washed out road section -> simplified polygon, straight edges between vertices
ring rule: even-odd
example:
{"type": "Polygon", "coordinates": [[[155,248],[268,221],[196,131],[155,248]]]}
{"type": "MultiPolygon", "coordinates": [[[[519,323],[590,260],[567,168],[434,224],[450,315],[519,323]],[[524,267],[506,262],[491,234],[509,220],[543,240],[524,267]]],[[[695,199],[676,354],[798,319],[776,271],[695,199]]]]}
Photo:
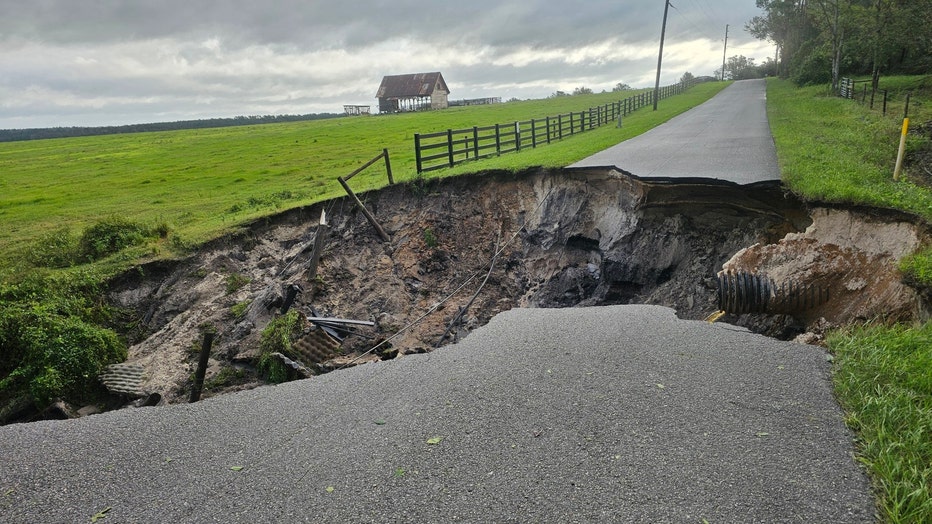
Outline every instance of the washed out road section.
{"type": "Polygon", "coordinates": [[[866,478],[852,457],[852,438],[833,399],[826,353],[822,348],[773,340],[732,326],[677,319],[673,311],[656,305],[550,310],[515,309],[498,315],[459,343],[430,353],[364,365],[301,381],[217,397],[194,404],[123,410],[80,419],[0,427],[0,511],[5,522],[86,522],[103,510],[109,522],[697,522],[873,522],[874,501],[866,478]]]}
{"type": "Polygon", "coordinates": [[[741,184],[781,179],[775,148],[766,113],[766,84],[764,80],[748,80],[734,83],[706,102],[645,133],[579,161],[569,167],[615,166],[642,178],[709,178],[732,181],[741,184]]]}

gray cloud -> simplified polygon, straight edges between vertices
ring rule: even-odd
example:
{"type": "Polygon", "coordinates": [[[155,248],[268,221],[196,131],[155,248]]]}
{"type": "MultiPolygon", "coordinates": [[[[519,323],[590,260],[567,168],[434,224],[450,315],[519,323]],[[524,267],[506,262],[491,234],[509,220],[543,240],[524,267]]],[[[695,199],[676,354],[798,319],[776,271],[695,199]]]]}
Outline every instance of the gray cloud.
{"type": "MultiPolygon", "coordinates": [[[[131,0],[30,0],[0,0],[0,128],[63,125],[99,125],[247,114],[339,112],[343,103],[371,103],[382,75],[440,69],[457,98],[488,96],[532,98],[583,85],[599,91],[620,82],[640,86],[652,83],[663,4],[662,0],[565,0],[557,4],[546,0],[453,2],[398,0],[364,0],[353,2],[222,0],[162,0],[154,3],[131,0]]],[[[771,49],[742,32],[743,23],[758,13],[753,0],[675,0],[668,24],[664,82],[673,81],[686,71],[707,75],[720,66],[723,25],[732,24],[730,44],[760,61],[771,49]]]]}

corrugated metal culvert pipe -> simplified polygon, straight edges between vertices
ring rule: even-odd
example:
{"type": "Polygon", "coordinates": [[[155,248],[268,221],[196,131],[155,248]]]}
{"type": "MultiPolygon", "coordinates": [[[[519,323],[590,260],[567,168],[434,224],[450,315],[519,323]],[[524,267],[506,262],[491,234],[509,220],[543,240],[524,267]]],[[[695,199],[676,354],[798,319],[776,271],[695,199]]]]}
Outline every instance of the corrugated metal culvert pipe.
{"type": "Polygon", "coordinates": [[[745,272],[719,273],[717,296],[719,309],[724,312],[733,314],[760,313],[791,314],[813,308],[826,303],[829,299],[829,291],[817,285],[808,285],[793,281],[776,284],[768,276],[745,272]]]}

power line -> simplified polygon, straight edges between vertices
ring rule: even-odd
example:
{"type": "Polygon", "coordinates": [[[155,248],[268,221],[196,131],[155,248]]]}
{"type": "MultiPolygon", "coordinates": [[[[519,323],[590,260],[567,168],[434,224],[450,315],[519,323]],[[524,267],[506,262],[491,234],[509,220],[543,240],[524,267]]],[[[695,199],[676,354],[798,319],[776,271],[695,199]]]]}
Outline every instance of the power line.
{"type": "MultiPolygon", "coordinates": [[[[669,5],[676,11],[681,15],[680,19],[683,20],[691,26],[698,33],[703,36],[712,40],[719,40],[720,38],[716,35],[713,36],[713,33],[708,28],[704,28],[700,27],[694,22],[692,18],[685,14],[677,8],[672,4],[669,5]]],[[[709,18],[706,16],[707,20],[709,18]]]]}

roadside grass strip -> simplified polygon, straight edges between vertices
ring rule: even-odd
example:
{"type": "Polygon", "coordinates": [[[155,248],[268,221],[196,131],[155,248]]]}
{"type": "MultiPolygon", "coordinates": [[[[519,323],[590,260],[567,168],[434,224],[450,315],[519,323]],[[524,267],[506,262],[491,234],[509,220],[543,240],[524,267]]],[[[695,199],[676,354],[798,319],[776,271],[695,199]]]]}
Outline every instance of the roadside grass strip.
{"type": "Polygon", "coordinates": [[[837,332],[829,337],[828,344],[835,355],[834,382],[838,399],[847,413],[847,424],[858,433],[858,456],[871,472],[885,517],[891,523],[911,523],[932,522],[932,322],[921,327],[901,326],[886,327],[878,326],[855,327],[837,332]]]}

